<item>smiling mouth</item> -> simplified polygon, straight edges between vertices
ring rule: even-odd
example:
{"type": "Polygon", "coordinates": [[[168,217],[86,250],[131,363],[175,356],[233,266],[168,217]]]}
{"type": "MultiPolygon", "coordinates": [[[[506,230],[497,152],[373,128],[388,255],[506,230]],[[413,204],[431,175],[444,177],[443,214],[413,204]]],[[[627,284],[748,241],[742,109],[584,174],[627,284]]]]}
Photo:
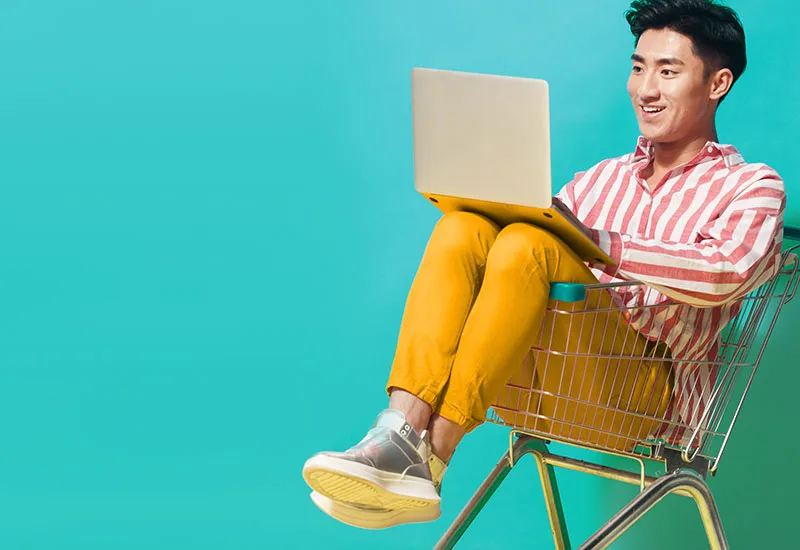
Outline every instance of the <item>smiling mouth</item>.
{"type": "Polygon", "coordinates": [[[645,115],[655,115],[665,110],[665,107],[656,107],[640,106],[640,107],[642,111],[645,115]]]}

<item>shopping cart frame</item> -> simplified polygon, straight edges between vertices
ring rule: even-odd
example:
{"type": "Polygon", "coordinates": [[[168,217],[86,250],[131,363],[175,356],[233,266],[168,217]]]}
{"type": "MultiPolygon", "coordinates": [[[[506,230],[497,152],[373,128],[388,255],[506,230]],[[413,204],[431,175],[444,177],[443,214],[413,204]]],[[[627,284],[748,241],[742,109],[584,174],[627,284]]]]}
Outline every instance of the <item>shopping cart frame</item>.
{"type": "MultiPolygon", "coordinates": [[[[756,348],[743,350],[745,354],[756,353],[752,367],[717,453],[703,455],[697,442],[708,422],[707,413],[714,408],[708,407],[689,440],[695,443],[682,446],[649,441],[634,452],[616,452],[597,445],[586,445],[577,441],[525,429],[513,428],[509,435],[509,447],[436,545],[437,550],[453,548],[511,471],[525,455],[532,455],[535,460],[542,487],[552,535],[557,550],[571,550],[571,544],[555,473],[556,467],[639,486],[639,494],[578,548],[583,550],[608,548],[615,540],[669,494],[687,496],[696,502],[711,550],[725,550],[729,548],[718,509],[706,480],[709,472],[714,476],[780,312],[784,305],[794,299],[800,280],[798,269],[800,262],[795,251],[800,248],[799,244],[784,250],[778,274],[747,296],[755,295],[769,285],[776,293],[769,296],[777,300],[772,318],[766,317],[767,309],[761,309],[751,339],[764,322],[768,321],[764,338],[756,348]],[[636,472],[553,453],[549,446],[553,442],[569,447],[630,459],[640,466],[636,472]],[[647,476],[647,464],[663,464],[664,475],[647,476]],[[778,286],[782,277],[786,286],[778,286]]],[[[567,288],[554,284],[550,294],[563,300],[564,295],[574,292],[574,284],[567,288]]],[[[784,227],[784,239],[800,242],[800,228],[784,227]]],[[[714,398],[731,400],[731,395],[716,394],[714,398]]],[[[580,300],[584,293],[578,292],[574,301],[580,300]]]]}

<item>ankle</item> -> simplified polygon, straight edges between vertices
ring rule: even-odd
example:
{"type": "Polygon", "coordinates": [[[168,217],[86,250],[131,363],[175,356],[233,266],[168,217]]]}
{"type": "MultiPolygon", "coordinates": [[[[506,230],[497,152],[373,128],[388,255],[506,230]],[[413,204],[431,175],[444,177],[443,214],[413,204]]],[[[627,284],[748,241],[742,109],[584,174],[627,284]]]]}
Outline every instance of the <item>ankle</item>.
{"type": "Polygon", "coordinates": [[[430,443],[432,451],[443,463],[448,464],[452,458],[457,447],[466,432],[463,428],[454,422],[438,415],[434,414],[432,417],[428,428],[430,436],[430,443]]]}
{"type": "Polygon", "coordinates": [[[454,455],[455,447],[438,444],[440,445],[435,445],[431,441],[431,448],[432,454],[436,456],[438,460],[442,462],[444,465],[448,465],[454,455]]]}
{"type": "Polygon", "coordinates": [[[401,411],[405,415],[406,421],[416,432],[421,434],[427,427],[431,417],[432,409],[430,405],[415,395],[398,388],[393,388],[390,395],[390,399],[389,408],[401,411]]]}

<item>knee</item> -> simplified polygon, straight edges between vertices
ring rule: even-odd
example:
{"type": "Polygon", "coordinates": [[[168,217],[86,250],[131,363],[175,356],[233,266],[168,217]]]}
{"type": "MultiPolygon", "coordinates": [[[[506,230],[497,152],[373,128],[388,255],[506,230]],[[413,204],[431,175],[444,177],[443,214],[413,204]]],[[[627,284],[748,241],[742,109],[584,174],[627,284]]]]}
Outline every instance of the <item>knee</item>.
{"type": "Polygon", "coordinates": [[[487,268],[492,270],[515,271],[526,268],[533,263],[543,265],[547,262],[548,256],[555,256],[547,251],[556,252],[560,244],[559,239],[547,231],[532,225],[521,223],[517,223],[508,226],[500,232],[490,252],[487,268]]]}
{"type": "Polygon", "coordinates": [[[445,214],[437,223],[430,240],[436,247],[451,250],[458,250],[471,247],[477,242],[484,242],[491,246],[499,232],[499,228],[492,222],[483,216],[473,213],[456,211],[445,214]]]}

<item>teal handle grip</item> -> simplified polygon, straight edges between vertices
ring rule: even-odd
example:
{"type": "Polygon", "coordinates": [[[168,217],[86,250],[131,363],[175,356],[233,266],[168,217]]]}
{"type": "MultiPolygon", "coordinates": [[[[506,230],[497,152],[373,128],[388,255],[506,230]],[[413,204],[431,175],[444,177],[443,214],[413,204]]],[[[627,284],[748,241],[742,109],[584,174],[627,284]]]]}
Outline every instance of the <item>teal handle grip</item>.
{"type": "Polygon", "coordinates": [[[551,299],[566,302],[576,302],[584,300],[586,296],[586,292],[585,285],[578,283],[563,283],[558,282],[554,283],[551,283],[549,297],[551,299]]]}

